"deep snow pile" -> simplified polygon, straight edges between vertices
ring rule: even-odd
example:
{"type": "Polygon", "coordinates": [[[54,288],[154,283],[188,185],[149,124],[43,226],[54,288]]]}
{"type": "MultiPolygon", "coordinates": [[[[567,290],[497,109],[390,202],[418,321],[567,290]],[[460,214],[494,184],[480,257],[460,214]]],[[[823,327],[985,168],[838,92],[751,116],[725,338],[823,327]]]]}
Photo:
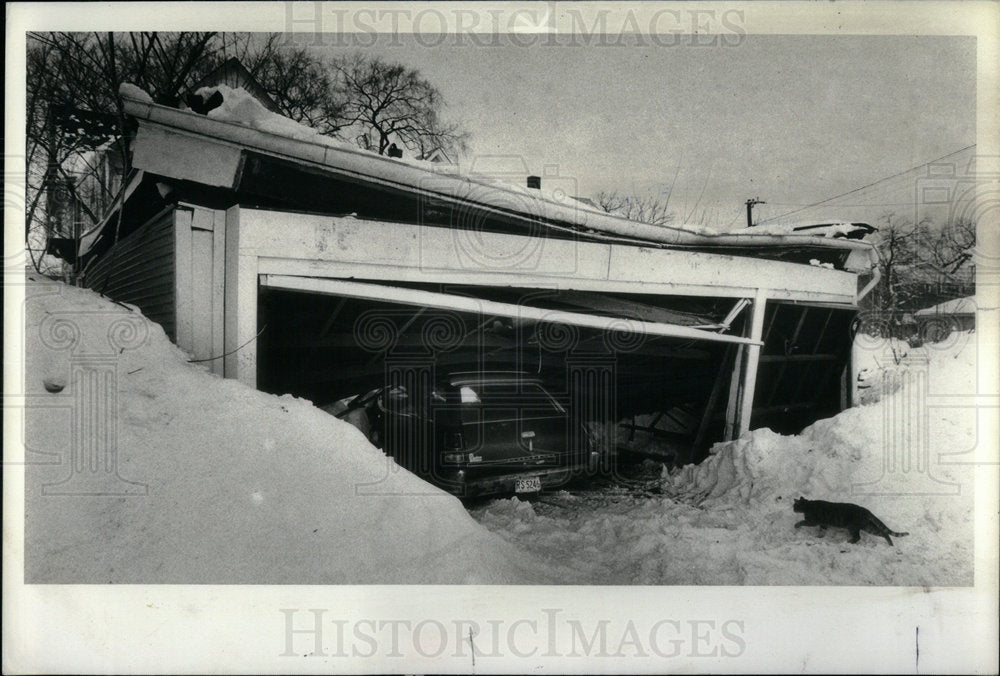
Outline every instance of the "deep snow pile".
{"type": "Polygon", "coordinates": [[[353,427],[297,398],[268,395],[210,374],[170,343],[159,326],[90,292],[47,280],[28,281],[26,349],[27,437],[25,559],[26,581],[33,583],[501,583],[542,581],[531,559],[477,525],[458,501],[394,465],[353,427]],[[83,486],[91,460],[96,461],[101,479],[96,495],[53,495],[83,486]],[[117,438],[93,436],[110,428],[98,417],[106,405],[117,418],[117,438]],[[73,402],[81,377],[89,379],[83,409],[73,402]],[[72,421],[73,406],[89,411],[76,426],[72,421]],[[83,466],[72,468],[74,443],[83,466]],[[96,372],[112,387],[104,396],[96,372]],[[115,471],[132,484],[114,481],[115,471]],[[118,451],[109,463],[105,449],[118,451]]]}
{"type": "Polygon", "coordinates": [[[709,458],[669,475],[665,468],[639,489],[620,481],[619,488],[603,492],[562,492],[546,502],[498,500],[473,512],[482,524],[559,568],[564,581],[618,584],[727,584],[970,585],[973,581],[973,519],[972,472],[968,466],[948,464],[944,454],[971,451],[975,445],[975,412],[954,408],[929,408],[918,403],[921,383],[928,383],[933,394],[969,392],[975,377],[975,334],[963,333],[947,345],[910,349],[898,365],[891,355],[859,355],[869,370],[868,380],[882,384],[882,373],[874,363],[892,363],[883,382],[888,390],[879,402],[851,409],[814,424],[797,436],[783,436],[766,429],[756,430],[738,441],[715,445],[709,458]],[[847,531],[830,528],[822,539],[816,528],[793,528],[801,516],[792,511],[792,502],[798,497],[864,504],[893,530],[910,532],[890,547],[880,538],[864,533],[859,544],[850,544],[847,531]]]}

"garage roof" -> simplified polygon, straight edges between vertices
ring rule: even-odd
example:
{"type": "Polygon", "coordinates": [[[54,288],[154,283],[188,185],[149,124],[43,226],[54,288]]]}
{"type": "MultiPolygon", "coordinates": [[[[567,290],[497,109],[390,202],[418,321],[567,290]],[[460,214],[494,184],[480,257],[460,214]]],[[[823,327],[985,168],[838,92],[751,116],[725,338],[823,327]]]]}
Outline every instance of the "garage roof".
{"type": "Polygon", "coordinates": [[[868,272],[873,261],[871,245],[860,241],[817,237],[811,235],[756,233],[715,233],[693,226],[650,225],[594,210],[570,198],[559,200],[544,192],[495,181],[483,176],[438,171],[434,165],[390,158],[331,141],[304,140],[126,97],[124,101],[125,112],[140,122],[134,149],[133,167],[153,174],[235,191],[244,178],[248,155],[293,162],[296,166],[357,185],[375,187],[402,198],[426,200],[460,210],[476,209],[493,217],[536,229],[539,225],[570,237],[662,247],[711,251],[789,260],[806,264],[814,258],[854,272],[868,272]]]}

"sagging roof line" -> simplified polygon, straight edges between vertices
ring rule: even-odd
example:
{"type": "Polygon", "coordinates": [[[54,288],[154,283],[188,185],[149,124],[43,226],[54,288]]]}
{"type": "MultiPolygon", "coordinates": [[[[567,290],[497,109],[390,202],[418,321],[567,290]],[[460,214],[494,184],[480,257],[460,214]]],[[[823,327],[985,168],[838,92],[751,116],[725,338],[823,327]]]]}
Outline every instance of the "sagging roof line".
{"type": "Polygon", "coordinates": [[[622,217],[561,204],[537,195],[528,195],[515,187],[482,181],[475,177],[442,173],[352,148],[331,146],[280,135],[155,104],[124,98],[125,112],[138,119],[266,152],[270,154],[315,164],[374,183],[451,202],[457,201],[570,231],[574,234],[619,240],[653,247],[750,248],[800,244],[810,248],[828,248],[842,251],[871,249],[871,245],[860,241],[822,238],[809,235],[781,235],[745,233],[711,233],[673,226],[657,226],[628,220],[622,217]],[[522,201],[528,197],[539,213],[523,213],[501,207],[511,201],[512,196],[522,201]],[[432,183],[435,189],[428,189],[426,183],[432,183]]]}

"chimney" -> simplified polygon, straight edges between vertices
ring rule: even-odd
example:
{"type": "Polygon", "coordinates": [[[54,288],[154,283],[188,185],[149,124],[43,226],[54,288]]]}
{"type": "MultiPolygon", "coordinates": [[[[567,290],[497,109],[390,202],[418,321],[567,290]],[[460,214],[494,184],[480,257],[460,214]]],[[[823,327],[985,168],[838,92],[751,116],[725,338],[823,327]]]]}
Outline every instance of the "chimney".
{"type": "Polygon", "coordinates": [[[527,178],[527,187],[531,189],[540,189],[541,185],[541,177],[529,175],[527,178]]]}

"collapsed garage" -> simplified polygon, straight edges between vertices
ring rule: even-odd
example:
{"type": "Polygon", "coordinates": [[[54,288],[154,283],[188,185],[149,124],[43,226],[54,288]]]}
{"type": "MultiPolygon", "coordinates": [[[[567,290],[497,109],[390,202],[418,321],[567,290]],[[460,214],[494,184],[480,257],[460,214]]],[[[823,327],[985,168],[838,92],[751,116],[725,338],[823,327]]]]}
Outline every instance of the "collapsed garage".
{"type": "Polygon", "coordinates": [[[133,304],[162,326],[173,341],[214,372],[268,392],[301,396],[323,407],[392,382],[427,388],[449,374],[474,371],[523,373],[539,378],[577,421],[593,432],[603,458],[628,451],[679,464],[700,460],[712,444],[763,426],[791,434],[852,404],[851,326],[860,300],[877,281],[872,247],[858,240],[797,234],[714,234],[691,228],[646,225],[601,212],[565,194],[508,184],[426,163],[385,157],[326,141],[299,138],[125,97],[125,112],[135,123],[130,172],[113,209],[78,245],[83,284],[116,300],[133,304]]]}

